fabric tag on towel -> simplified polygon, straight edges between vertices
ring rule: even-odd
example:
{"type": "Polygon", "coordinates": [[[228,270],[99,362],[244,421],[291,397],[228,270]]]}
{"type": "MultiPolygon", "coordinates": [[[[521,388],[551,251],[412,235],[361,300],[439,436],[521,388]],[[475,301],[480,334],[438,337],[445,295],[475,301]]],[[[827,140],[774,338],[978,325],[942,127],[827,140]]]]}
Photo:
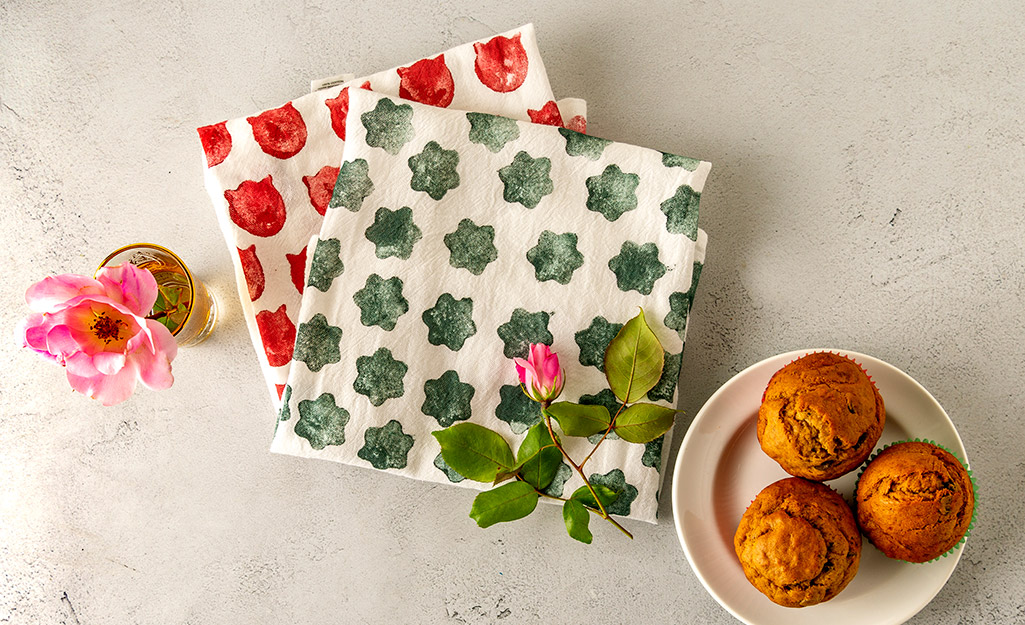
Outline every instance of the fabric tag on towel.
{"type": "MultiPolygon", "coordinates": [[[[457,48],[412,63],[312,93],[275,108],[198,129],[206,158],[205,182],[233,261],[243,313],[276,410],[286,381],[296,335],[298,310],[303,288],[307,243],[319,230],[336,182],[346,134],[346,116],[350,94],[363,88],[436,106],[484,111],[541,123],[563,124],[538,50],[532,24],[457,48]]],[[[574,124],[587,123],[580,117],[574,124]]]]}
{"type": "MultiPolygon", "coordinates": [[[[667,354],[664,374],[647,399],[673,408],[688,317],[704,256],[706,236],[698,227],[698,206],[709,163],[555,128],[482,113],[443,110],[364,91],[351,92],[346,145],[334,193],[310,262],[291,370],[271,451],[371,467],[425,480],[484,488],[455,474],[445,464],[431,432],[467,419],[499,431],[516,447],[524,432],[541,418],[537,406],[522,394],[511,358],[525,356],[528,343],[547,343],[559,354],[567,376],[563,399],[618,407],[602,372],[604,350],[618,329],[641,308],[667,354]]],[[[645,446],[607,439],[585,467],[594,480],[622,493],[609,512],[654,522],[664,460],[663,436],[645,446]]],[[[551,494],[571,493],[580,483],[566,465],[550,488],[551,494]]],[[[595,441],[563,437],[573,458],[582,459],[595,441]]]]}

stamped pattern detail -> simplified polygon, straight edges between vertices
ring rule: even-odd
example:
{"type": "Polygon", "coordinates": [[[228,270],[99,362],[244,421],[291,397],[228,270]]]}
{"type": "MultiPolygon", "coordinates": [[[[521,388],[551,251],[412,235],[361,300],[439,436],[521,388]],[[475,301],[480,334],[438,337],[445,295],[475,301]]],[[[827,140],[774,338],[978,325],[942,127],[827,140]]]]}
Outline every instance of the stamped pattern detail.
{"type": "MultiPolygon", "coordinates": [[[[281,195],[285,205],[299,204],[302,219],[316,219],[325,206],[319,238],[308,248],[309,264],[300,250],[311,241],[308,237],[289,245],[291,276],[275,270],[257,236],[238,246],[240,254],[256,241],[262,272],[250,259],[246,285],[259,294],[261,273],[265,292],[307,270],[290,376],[279,388],[283,403],[275,434],[275,451],[327,458],[441,483],[471,485],[439,455],[433,431],[472,423],[496,429],[515,451],[528,431],[543,420],[539,405],[524,394],[510,359],[527,356],[529,344],[544,343],[559,353],[568,378],[560,400],[603,406],[614,416],[622,408],[604,376],[605,351],[627,321],[642,307],[666,354],[664,373],[642,401],[675,406],[686,326],[704,255],[705,235],[696,228],[700,194],[709,165],[560,128],[562,114],[553,100],[522,106],[535,124],[483,113],[439,109],[349,86],[346,97],[318,109],[333,141],[345,133],[344,159],[302,172],[308,177],[297,196],[281,195]],[[350,113],[339,128],[342,104],[350,113]]],[[[666,443],[662,437],[640,446],[621,439],[613,430],[566,442],[587,451],[604,438],[584,473],[618,494],[609,512],[654,521],[666,443]]],[[[524,70],[501,61],[516,57],[516,39],[498,37],[476,47],[475,82],[468,86],[457,78],[466,69],[446,53],[399,69],[400,88],[416,101],[459,107],[473,89],[511,95],[524,70]]],[[[237,200],[239,218],[258,232],[274,230],[283,213],[269,191],[272,202],[237,200]]],[[[543,494],[562,498],[581,487],[582,478],[564,461],[543,494]]]]}

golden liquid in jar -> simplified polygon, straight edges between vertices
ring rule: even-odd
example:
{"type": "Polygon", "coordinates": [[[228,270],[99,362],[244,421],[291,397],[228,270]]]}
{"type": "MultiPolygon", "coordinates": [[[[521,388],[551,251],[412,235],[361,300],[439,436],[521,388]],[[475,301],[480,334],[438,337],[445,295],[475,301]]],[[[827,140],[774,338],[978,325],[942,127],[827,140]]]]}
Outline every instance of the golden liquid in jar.
{"type": "Polygon", "coordinates": [[[132,251],[126,261],[140,268],[148,270],[155,278],[160,294],[148,318],[158,320],[174,334],[180,346],[202,341],[213,327],[214,301],[203,284],[191,282],[185,269],[172,257],[157,250],[149,249],[137,249],[132,251]]]}

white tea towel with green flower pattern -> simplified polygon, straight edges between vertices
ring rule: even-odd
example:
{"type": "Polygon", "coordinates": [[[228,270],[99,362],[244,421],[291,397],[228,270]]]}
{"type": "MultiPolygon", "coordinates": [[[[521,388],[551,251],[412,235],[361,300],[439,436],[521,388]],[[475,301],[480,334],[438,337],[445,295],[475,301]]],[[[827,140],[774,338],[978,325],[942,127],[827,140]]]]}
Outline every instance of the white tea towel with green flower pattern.
{"type": "MultiPolygon", "coordinates": [[[[688,316],[704,256],[705,234],[697,228],[699,196],[710,164],[561,129],[486,114],[438,109],[370,92],[351,93],[346,146],[335,191],[309,266],[292,366],[271,451],[377,468],[420,479],[484,487],[462,479],[445,465],[432,432],[467,419],[504,433],[512,444],[540,417],[537,405],[522,394],[511,358],[525,355],[528,343],[548,343],[559,355],[567,376],[563,400],[618,406],[602,372],[604,350],[619,328],[641,308],[666,351],[666,371],[647,399],[673,407],[688,316]]],[[[623,492],[609,512],[654,522],[664,460],[663,438],[644,445],[607,440],[586,466],[593,481],[623,492]]],[[[567,465],[548,490],[557,495],[578,487],[567,465]]],[[[569,455],[583,458],[592,445],[584,438],[566,438],[569,455]]]]}
{"type": "Polygon", "coordinates": [[[441,54],[312,93],[258,114],[199,128],[199,133],[206,156],[206,184],[234,263],[242,308],[276,411],[291,361],[303,285],[308,239],[319,231],[338,175],[338,164],[342,156],[350,91],[368,89],[437,106],[490,112],[525,120],[583,128],[587,124],[578,109],[561,111],[556,103],[538,50],[533,27],[528,25],[490,38],[455,47],[441,54]]]}

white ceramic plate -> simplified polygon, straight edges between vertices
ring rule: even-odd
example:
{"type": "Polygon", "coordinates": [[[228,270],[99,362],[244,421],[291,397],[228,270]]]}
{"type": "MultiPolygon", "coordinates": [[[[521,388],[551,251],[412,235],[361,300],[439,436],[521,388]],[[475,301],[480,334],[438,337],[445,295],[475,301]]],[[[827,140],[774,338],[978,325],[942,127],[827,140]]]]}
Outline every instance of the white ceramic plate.
{"type": "MultiPolygon", "coordinates": [[[[962,553],[964,542],[949,556],[930,563],[912,564],[887,558],[865,538],[859,569],[851,583],[831,601],[804,608],[785,608],[774,604],[747,581],[733,548],[733,536],[747,506],[763,487],[788,475],[760,449],[756,434],[757,414],[764,390],[772,374],[793,360],[820,348],[783,353],[746,368],[716,391],[697,414],[686,435],[677,458],[672,487],[672,501],[677,532],[689,562],[705,587],[726,610],[748,625],[860,625],[864,623],[897,625],[917,613],[937,594],[952,573],[962,553]]],[[[883,399],[888,417],[877,449],[897,440],[912,438],[930,439],[944,446],[967,462],[962,442],[945,411],[926,389],[900,370],[873,357],[844,350],[831,350],[854,358],[872,376],[883,399]]],[[[828,484],[852,502],[857,470],[828,484]]]]}

